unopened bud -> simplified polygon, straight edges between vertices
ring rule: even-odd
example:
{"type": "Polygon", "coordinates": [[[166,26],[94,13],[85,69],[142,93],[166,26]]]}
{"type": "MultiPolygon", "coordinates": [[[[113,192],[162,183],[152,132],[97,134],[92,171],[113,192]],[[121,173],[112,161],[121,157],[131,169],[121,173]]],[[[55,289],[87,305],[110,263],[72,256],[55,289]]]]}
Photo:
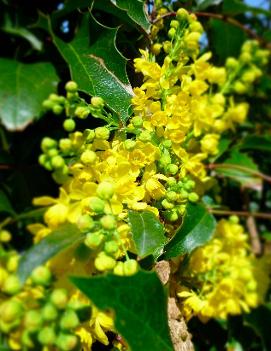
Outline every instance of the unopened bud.
{"type": "Polygon", "coordinates": [[[37,285],[42,285],[44,286],[49,285],[52,277],[52,275],[48,267],[44,266],[38,266],[32,271],[31,278],[33,283],[37,285]]]}
{"type": "Polygon", "coordinates": [[[106,181],[102,181],[98,186],[96,192],[99,197],[104,200],[108,200],[111,199],[114,193],[114,185],[110,182],[106,181]]]}
{"type": "Polygon", "coordinates": [[[87,150],[83,152],[80,158],[81,162],[85,165],[89,165],[94,164],[96,159],[97,159],[96,153],[94,151],[90,150],[87,150]]]}
{"type": "Polygon", "coordinates": [[[59,309],[63,309],[66,307],[68,300],[68,295],[66,290],[64,289],[58,288],[60,289],[55,289],[52,293],[50,297],[50,301],[59,309]]]}

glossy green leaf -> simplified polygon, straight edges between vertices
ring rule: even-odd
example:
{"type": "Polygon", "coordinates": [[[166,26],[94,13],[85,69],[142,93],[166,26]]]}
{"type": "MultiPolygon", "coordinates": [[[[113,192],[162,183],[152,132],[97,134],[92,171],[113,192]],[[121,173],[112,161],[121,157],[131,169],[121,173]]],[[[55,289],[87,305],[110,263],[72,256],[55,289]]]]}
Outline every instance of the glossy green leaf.
{"type": "Polygon", "coordinates": [[[135,244],[138,255],[142,258],[152,254],[152,255],[156,256],[158,252],[161,253],[164,244],[166,240],[164,233],[164,227],[153,213],[148,211],[142,212],[130,211],[128,216],[131,227],[131,231],[133,240],[135,244]]]}
{"type": "Polygon", "coordinates": [[[167,297],[164,289],[156,273],[139,271],[138,273],[132,276],[122,277],[110,274],[88,278],[72,277],[71,280],[98,308],[103,310],[112,309],[116,315],[115,323],[116,329],[127,341],[132,351],[173,351],[173,349],[169,334],[167,319],[167,297]]]}
{"type": "Polygon", "coordinates": [[[252,327],[256,333],[261,339],[262,343],[262,350],[265,351],[271,350],[271,335],[270,331],[271,319],[271,304],[270,304],[263,306],[259,306],[259,307],[251,311],[251,313],[244,316],[245,323],[252,327]]]}
{"type": "Polygon", "coordinates": [[[260,6],[258,7],[251,6],[242,1],[238,0],[224,0],[223,3],[223,13],[230,15],[237,15],[242,14],[246,12],[250,12],[254,14],[255,15],[259,14],[263,14],[270,17],[271,15],[271,11],[266,10],[260,6]]]}
{"type": "Polygon", "coordinates": [[[271,139],[269,136],[265,136],[251,135],[252,136],[247,136],[241,143],[239,147],[240,150],[257,150],[262,151],[271,152],[271,139]]]}
{"type": "Polygon", "coordinates": [[[224,63],[227,57],[232,56],[237,57],[240,52],[240,48],[247,37],[243,30],[231,24],[216,19],[212,19],[209,23],[210,23],[210,44],[212,48],[220,63],[224,63]]]}
{"type": "Polygon", "coordinates": [[[201,11],[206,9],[207,8],[211,6],[215,6],[220,4],[223,0],[196,0],[196,5],[197,3],[196,9],[197,11],[201,11]]]}
{"type": "Polygon", "coordinates": [[[71,72],[72,79],[78,83],[80,90],[88,94],[102,97],[108,105],[118,116],[119,120],[124,121],[128,119],[129,115],[128,111],[131,103],[132,91],[126,72],[126,60],[117,49],[115,44],[117,29],[108,28],[101,25],[92,17],[87,14],[85,14],[73,40],[67,43],[62,40],[51,31],[54,42],[61,54],[68,64],[71,72]]]}
{"type": "Polygon", "coordinates": [[[145,1],[141,0],[132,0],[134,1],[128,0],[111,0],[111,3],[115,3],[117,7],[118,7],[126,12],[129,17],[136,23],[148,32],[150,25],[150,23],[147,18],[145,11],[145,1]]]}
{"type": "Polygon", "coordinates": [[[34,268],[41,265],[60,252],[69,247],[79,242],[84,236],[79,230],[78,227],[72,224],[66,224],[53,231],[47,236],[38,243],[30,248],[29,250],[22,254],[19,262],[18,275],[21,281],[24,282],[31,273],[34,268]]]}
{"type": "Polygon", "coordinates": [[[233,150],[229,158],[224,161],[225,162],[215,169],[217,173],[230,178],[242,184],[242,186],[252,188],[258,188],[262,183],[261,179],[257,175],[258,168],[254,161],[246,154],[240,152],[236,150],[233,150]]]}
{"type": "Polygon", "coordinates": [[[2,191],[0,191],[0,212],[6,212],[4,213],[14,214],[15,212],[6,194],[2,191]]]}
{"type": "Polygon", "coordinates": [[[182,255],[191,253],[194,249],[205,244],[209,240],[210,240],[214,232],[216,226],[216,222],[214,216],[208,212],[204,206],[197,204],[188,204],[186,212],[183,223],[174,236],[165,247],[165,252],[162,258],[168,259],[182,255]]]}
{"type": "Polygon", "coordinates": [[[1,78],[0,83],[0,118],[4,126],[10,130],[20,130],[22,129],[40,115],[42,107],[42,101],[51,93],[55,91],[58,82],[58,78],[52,64],[43,62],[43,63],[24,64],[14,60],[0,58],[0,74],[1,78]]]}

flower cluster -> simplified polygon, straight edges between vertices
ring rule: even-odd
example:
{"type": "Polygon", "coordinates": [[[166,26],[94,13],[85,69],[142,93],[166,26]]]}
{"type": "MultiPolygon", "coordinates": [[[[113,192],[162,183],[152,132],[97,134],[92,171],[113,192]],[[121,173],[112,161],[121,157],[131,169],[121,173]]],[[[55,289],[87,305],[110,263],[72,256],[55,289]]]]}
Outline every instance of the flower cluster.
{"type": "Polygon", "coordinates": [[[236,315],[246,312],[264,302],[269,283],[270,265],[270,258],[265,257],[261,258],[256,258],[252,253],[248,241],[248,237],[243,228],[238,222],[238,217],[232,217],[228,220],[222,219],[217,225],[216,231],[212,240],[206,245],[195,250],[190,257],[187,267],[183,270],[181,280],[181,285],[178,289],[177,294],[181,301],[182,310],[186,318],[190,318],[194,315],[198,316],[203,322],[211,318],[217,318],[226,319],[228,315],[236,315]]]}

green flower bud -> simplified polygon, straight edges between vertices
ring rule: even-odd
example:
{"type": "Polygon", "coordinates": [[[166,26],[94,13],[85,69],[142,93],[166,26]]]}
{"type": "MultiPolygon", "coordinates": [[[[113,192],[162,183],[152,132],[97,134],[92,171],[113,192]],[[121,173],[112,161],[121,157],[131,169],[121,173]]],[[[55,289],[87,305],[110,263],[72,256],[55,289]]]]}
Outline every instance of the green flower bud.
{"type": "Polygon", "coordinates": [[[107,271],[111,270],[115,267],[116,263],[115,259],[105,254],[107,253],[104,252],[100,252],[95,260],[94,264],[97,270],[102,271],[107,271]]]}
{"type": "Polygon", "coordinates": [[[91,104],[96,108],[102,108],[104,105],[104,100],[100,97],[95,96],[91,98],[91,104]]]}
{"type": "Polygon", "coordinates": [[[151,48],[151,52],[155,55],[159,55],[161,51],[162,45],[163,44],[158,43],[154,43],[156,44],[153,44],[151,48]]]}
{"type": "Polygon", "coordinates": [[[78,86],[76,82],[72,81],[68,81],[65,86],[65,90],[68,92],[74,93],[75,92],[78,90],[78,86]]]}
{"type": "Polygon", "coordinates": [[[19,279],[16,275],[9,275],[6,279],[3,285],[3,289],[2,287],[3,292],[9,295],[14,295],[18,293],[21,289],[21,285],[19,279]]]}
{"type": "Polygon", "coordinates": [[[111,199],[114,193],[114,185],[110,182],[106,181],[102,181],[98,186],[96,192],[99,197],[104,200],[108,200],[111,199]]]}
{"type": "Polygon", "coordinates": [[[32,348],[34,347],[34,344],[31,338],[31,332],[28,330],[24,330],[21,337],[21,341],[24,346],[31,349],[32,348]]]}
{"type": "Polygon", "coordinates": [[[136,144],[136,142],[134,140],[128,139],[124,141],[124,145],[125,149],[129,151],[133,150],[136,144]]]}
{"type": "Polygon", "coordinates": [[[90,150],[87,150],[82,153],[80,158],[81,162],[85,165],[89,165],[94,164],[96,159],[97,159],[96,153],[94,151],[90,150]]]}
{"type": "Polygon", "coordinates": [[[152,136],[151,132],[148,131],[148,130],[144,130],[139,134],[138,139],[143,142],[147,142],[151,140],[152,136]]]}
{"type": "Polygon", "coordinates": [[[176,33],[176,29],[174,28],[170,28],[168,32],[168,36],[171,40],[172,39],[175,37],[176,33]]]}
{"type": "Polygon", "coordinates": [[[177,29],[179,26],[179,21],[175,20],[171,20],[170,25],[170,27],[177,29]]]}
{"type": "Polygon", "coordinates": [[[179,217],[178,212],[175,210],[168,210],[170,211],[166,211],[165,216],[165,217],[168,221],[173,222],[177,221],[179,217]]]}
{"type": "Polygon", "coordinates": [[[170,41],[164,41],[163,44],[163,48],[165,52],[165,53],[169,53],[172,47],[172,45],[170,41]]]}
{"type": "Polygon", "coordinates": [[[177,10],[176,17],[179,21],[187,20],[189,15],[188,11],[183,8],[180,8],[177,10]]]}
{"type": "Polygon", "coordinates": [[[171,187],[176,185],[177,183],[176,179],[173,177],[168,177],[167,182],[167,184],[171,187]]]}
{"type": "Polygon", "coordinates": [[[180,200],[184,200],[188,198],[188,192],[186,190],[182,189],[181,189],[179,193],[179,196],[180,200]]]}
{"type": "Polygon", "coordinates": [[[26,329],[30,332],[34,332],[39,330],[41,328],[43,321],[40,311],[36,310],[30,310],[25,313],[24,322],[25,329],[26,329]]]}
{"type": "Polygon", "coordinates": [[[80,230],[84,232],[84,231],[88,231],[92,229],[93,228],[95,224],[91,216],[89,215],[85,214],[83,215],[82,215],[78,218],[77,225],[80,230]]]}
{"type": "Polygon", "coordinates": [[[42,153],[39,157],[38,161],[41,166],[44,166],[46,162],[47,161],[48,161],[47,155],[43,154],[42,153]]]}
{"type": "Polygon", "coordinates": [[[246,52],[243,52],[240,56],[240,61],[243,63],[250,63],[252,61],[252,57],[250,53],[246,52]]]}
{"type": "Polygon", "coordinates": [[[242,94],[246,93],[247,89],[247,86],[240,81],[236,81],[233,86],[234,91],[238,94],[242,94]]]}
{"type": "Polygon", "coordinates": [[[53,113],[57,115],[60,115],[63,111],[63,107],[60,105],[59,104],[55,104],[52,109],[53,113]]]}
{"type": "Polygon", "coordinates": [[[252,83],[256,80],[257,76],[256,78],[254,71],[250,70],[248,71],[247,71],[242,75],[241,80],[245,83],[251,84],[252,83]]]}
{"type": "Polygon", "coordinates": [[[59,349],[59,350],[68,351],[72,350],[76,347],[78,340],[76,336],[75,335],[65,334],[60,334],[57,338],[56,344],[59,349]]]}
{"type": "Polygon", "coordinates": [[[55,320],[58,316],[58,312],[56,308],[53,304],[49,303],[47,303],[43,308],[41,312],[42,318],[46,321],[51,321],[55,320]]]}
{"type": "Polygon", "coordinates": [[[58,103],[59,101],[59,95],[58,95],[54,93],[53,93],[49,95],[49,100],[55,103],[58,103]]]}
{"type": "Polygon", "coordinates": [[[167,200],[172,201],[176,201],[178,197],[177,193],[173,191],[168,191],[166,194],[166,196],[167,200]]]}
{"type": "Polygon", "coordinates": [[[52,345],[54,344],[56,340],[56,336],[54,328],[47,326],[46,325],[38,334],[38,340],[40,344],[45,345],[52,345]]]}
{"type": "Polygon", "coordinates": [[[53,149],[49,149],[46,154],[47,154],[48,157],[51,158],[57,155],[58,155],[58,150],[55,148],[51,148],[53,149]]]}
{"type": "Polygon", "coordinates": [[[138,265],[137,261],[133,259],[129,259],[123,263],[123,271],[125,276],[130,276],[135,274],[138,270],[138,265]]]}
{"type": "Polygon", "coordinates": [[[187,180],[189,181],[185,182],[184,187],[184,189],[189,191],[193,189],[194,188],[196,184],[194,180],[187,180]]]}
{"type": "Polygon", "coordinates": [[[118,243],[116,241],[112,240],[111,241],[107,241],[104,246],[104,251],[108,254],[115,254],[119,249],[118,243]]]}
{"type": "Polygon", "coordinates": [[[72,146],[72,141],[68,138],[62,138],[64,139],[60,139],[59,144],[60,150],[64,152],[67,152],[71,150],[72,146]]]}
{"type": "Polygon", "coordinates": [[[143,126],[143,119],[141,117],[137,116],[136,116],[132,118],[131,121],[131,122],[135,128],[139,128],[143,126]]]}
{"type": "Polygon", "coordinates": [[[174,204],[169,202],[167,199],[164,199],[162,202],[162,206],[166,209],[173,209],[174,208],[174,204]]]}
{"type": "Polygon", "coordinates": [[[233,215],[229,217],[229,221],[233,224],[238,224],[239,222],[239,217],[235,215],[233,215]]]}
{"type": "Polygon", "coordinates": [[[42,106],[44,108],[48,110],[50,110],[54,107],[55,103],[49,99],[47,99],[43,101],[42,106]]]}
{"type": "Polygon", "coordinates": [[[78,118],[83,119],[87,118],[90,112],[89,108],[85,106],[78,106],[75,110],[75,114],[78,118]]]}
{"type": "Polygon", "coordinates": [[[70,309],[70,310],[65,311],[61,318],[60,323],[60,328],[62,329],[66,329],[68,330],[76,328],[79,324],[79,319],[75,311],[74,311],[70,309]]]}
{"type": "Polygon", "coordinates": [[[65,162],[63,158],[61,156],[57,155],[58,156],[54,156],[51,160],[51,164],[54,169],[59,169],[64,167],[65,166],[65,162]]]}
{"type": "Polygon", "coordinates": [[[21,317],[22,313],[23,310],[22,305],[19,301],[15,300],[9,300],[0,305],[0,307],[1,319],[6,323],[10,323],[17,319],[21,317]]]}
{"type": "Polygon", "coordinates": [[[232,57],[228,57],[226,60],[226,68],[231,69],[236,69],[239,64],[239,63],[236,59],[232,57]]]}
{"type": "Polygon", "coordinates": [[[57,146],[57,142],[53,139],[48,137],[44,137],[42,140],[41,144],[41,148],[43,152],[45,152],[50,149],[53,148],[55,148],[57,146]]]}
{"type": "Polygon", "coordinates": [[[31,278],[33,283],[37,285],[40,285],[45,286],[50,284],[52,276],[51,272],[48,267],[44,266],[38,266],[32,271],[31,278]]]}
{"type": "Polygon", "coordinates": [[[95,129],[95,137],[98,139],[105,140],[109,139],[110,133],[109,129],[106,127],[99,127],[95,129]]]}
{"type": "Polygon", "coordinates": [[[73,92],[75,93],[69,92],[67,92],[66,96],[68,100],[72,100],[77,99],[79,95],[78,96],[78,92],[73,92]]]}
{"type": "Polygon", "coordinates": [[[50,299],[51,303],[52,303],[59,309],[63,309],[66,307],[68,300],[68,295],[66,290],[64,289],[58,288],[60,289],[55,289],[51,294],[50,299]]]}
{"type": "Polygon", "coordinates": [[[179,168],[178,167],[176,164],[169,164],[167,167],[167,172],[173,175],[177,174],[179,168]]]}
{"type": "Polygon", "coordinates": [[[183,216],[186,210],[186,205],[181,205],[177,207],[177,211],[179,215],[183,216]]]}
{"type": "Polygon", "coordinates": [[[197,193],[193,192],[191,193],[189,193],[188,196],[188,200],[191,202],[197,202],[199,199],[199,197],[197,193]]]}
{"type": "Polygon", "coordinates": [[[12,237],[12,236],[10,232],[4,229],[0,230],[0,242],[1,242],[5,243],[10,241],[12,237]]]}
{"type": "Polygon", "coordinates": [[[89,201],[89,206],[91,210],[97,213],[102,213],[104,212],[105,202],[101,199],[98,197],[91,197],[89,201]]]}
{"type": "Polygon", "coordinates": [[[169,148],[172,146],[172,141],[170,140],[164,140],[162,143],[163,146],[168,149],[169,148]]]}
{"type": "Polygon", "coordinates": [[[124,276],[124,262],[117,262],[116,266],[114,268],[113,273],[116,275],[120,276],[124,276]]]}
{"type": "Polygon", "coordinates": [[[74,130],[76,126],[76,124],[74,120],[72,119],[66,119],[63,124],[63,127],[65,131],[70,132],[74,131],[74,130]]]}
{"type": "Polygon", "coordinates": [[[96,249],[101,244],[104,239],[104,235],[99,232],[95,232],[93,233],[89,233],[87,234],[85,239],[84,242],[86,246],[92,249],[96,249]]]}
{"type": "Polygon", "coordinates": [[[116,228],[116,220],[114,216],[112,215],[107,215],[103,216],[100,220],[102,227],[107,230],[111,230],[116,228]]]}

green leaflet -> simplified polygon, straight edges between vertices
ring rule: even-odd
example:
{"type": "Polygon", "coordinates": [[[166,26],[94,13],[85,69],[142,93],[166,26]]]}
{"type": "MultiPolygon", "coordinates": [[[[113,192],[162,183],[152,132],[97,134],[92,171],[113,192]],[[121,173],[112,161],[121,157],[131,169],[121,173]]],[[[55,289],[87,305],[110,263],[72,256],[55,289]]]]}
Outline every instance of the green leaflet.
{"type": "Polygon", "coordinates": [[[75,225],[71,224],[65,224],[52,232],[38,243],[39,244],[34,245],[27,251],[22,255],[19,262],[18,275],[22,283],[24,282],[31,273],[35,267],[41,265],[60,252],[65,249],[79,242],[84,236],[75,225]]]}
{"type": "Polygon", "coordinates": [[[103,26],[96,21],[91,15],[85,14],[73,40],[67,43],[56,36],[53,32],[50,23],[51,33],[55,44],[63,57],[69,66],[71,74],[73,80],[77,82],[80,90],[88,94],[102,97],[110,108],[116,113],[120,121],[125,122],[129,117],[128,111],[131,103],[132,91],[126,72],[126,60],[117,49],[115,43],[117,30],[103,26]]]}
{"type": "Polygon", "coordinates": [[[194,249],[205,244],[212,236],[215,229],[216,223],[215,218],[207,210],[204,206],[197,204],[189,204],[184,218],[183,223],[169,243],[165,247],[165,253],[162,258],[168,259],[182,255],[191,253],[194,249]]]}
{"type": "Polygon", "coordinates": [[[1,58],[0,61],[0,74],[1,78],[0,83],[0,118],[4,126],[10,130],[21,130],[27,125],[33,121],[33,119],[39,117],[42,109],[42,101],[51,93],[55,90],[58,82],[58,78],[52,64],[44,62],[42,63],[24,64],[14,60],[1,58]]]}
{"type": "Polygon", "coordinates": [[[173,351],[173,349],[169,333],[167,321],[167,297],[164,289],[156,273],[139,271],[137,274],[129,277],[122,277],[110,274],[88,278],[72,277],[71,280],[85,295],[89,297],[98,308],[104,310],[109,309],[113,309],[116,318],[115,323],[116,329],[127,341],[132,351],[173,351]]]}
{"type": "Polygon", "coordinates": [[[143,258],[149,255],[157,256],[161,252],[166,240],[164,233],[164,227],[152,212],[147,211],[143,212],[129,211],[129,221],[131,226],[132,236],[136,247],[137,253],[139,257],[143,258]]]}

